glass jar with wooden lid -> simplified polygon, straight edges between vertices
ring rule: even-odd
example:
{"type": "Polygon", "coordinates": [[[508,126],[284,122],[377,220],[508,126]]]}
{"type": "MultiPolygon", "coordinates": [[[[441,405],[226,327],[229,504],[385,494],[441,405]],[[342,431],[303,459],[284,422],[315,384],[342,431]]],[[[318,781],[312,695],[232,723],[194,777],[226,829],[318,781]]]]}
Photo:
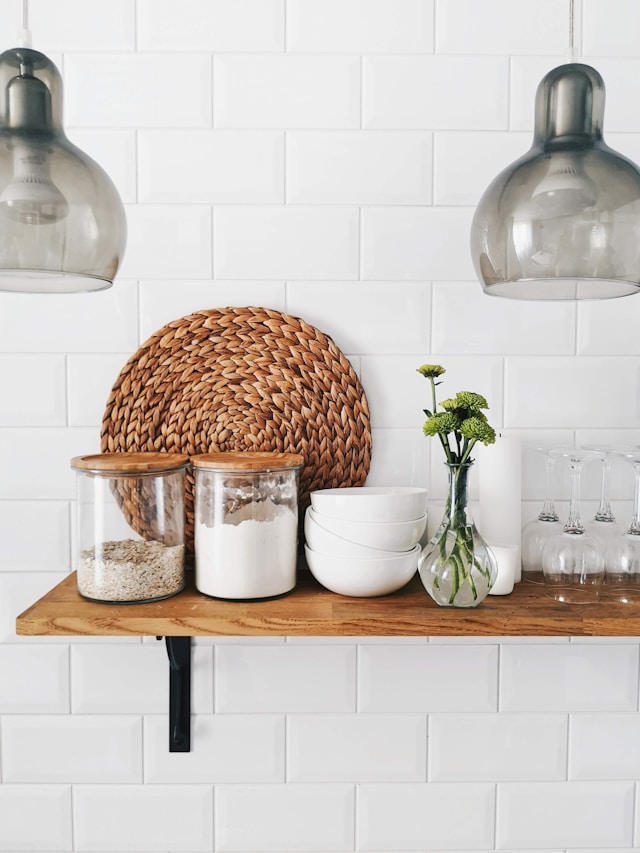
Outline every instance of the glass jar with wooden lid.
{"type": "Polygon", "coordinates": [[[237,600],[265,599],[284,595],[295,588],[298,520],[298,473],[303,464],[303,456],[291,453],[238,451],[202,454],[191,457],[195,478],[195,576],[197,589],[204,594],[218,598],[237,600]]]}
{"type": "Polygon", "coordinates": [[[189,463],[188,456],[182,454],[147,452],[128,453],[124,452],[81,456],[71,459],[71,467],[77,472],[77,544],[74,557],[79,593],[86,598],[104,603],[147,602],[168,598],[184,588],[185,536],[185,512],[184,508],[185,472],[189,463]]]}

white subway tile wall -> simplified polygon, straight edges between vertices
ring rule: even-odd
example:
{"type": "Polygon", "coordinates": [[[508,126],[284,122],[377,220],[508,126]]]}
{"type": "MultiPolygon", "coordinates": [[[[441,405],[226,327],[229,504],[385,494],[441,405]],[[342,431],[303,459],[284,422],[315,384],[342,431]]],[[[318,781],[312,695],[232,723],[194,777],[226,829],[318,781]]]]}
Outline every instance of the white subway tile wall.
{"type": "MultiPolygon", "coordinates": [[[[113,288],[102,293],[59,296],[0,294],[0,738],[0,851],[192,853],[220,851],[434,853],[447,850],[546,853],[629,853],[640,846],[640,649],[638,637],[607,638],[209,638],[194,645],[192,753],[169,753],[167,651],[152,638],[22,638],[15,635],[15,615],[70,571],[75,487],[70,457],[98,451],[101,419],[111,386],[132,352],[161,326],[200,308],[261,305],[300,316],[333,338],[362,379],[371,409],[374,447],[369,483],[428,486],[432,529],[447,493],[441,451],[420,431],[429,390],[415,368],[432,361],[446,366],[442,397],[467,387],[488,397],[491,422],[523,438],[523,521],[538,513],[545,484],[539,446],[577,442],[640,443],[640,298],[590,303],[517,303],[483,296],[467,249],[473,209],[492,177],[530,147],[536,87],[543,75],[569,55],[569,0],[49,0],[30,0],[34,45],[58,62],[64,81],[65,124],[70,138],[108,171],[126,206],[129,236],[124,264],[113,288]]],[[[605,139],[617,150],[640,163],[640,9],[636,0],[575,0],[577,53],[600,70],[606,83],[605,139]]],[[[611,493],[615,513],[628,522],[634,484],[628,465],[615,465],[611,493]]],[[[21,0],[0,3],[0,27],[8,47],[23,21],[21,0]]],[[[599,497],[598,470],[584,470],[585,512],[593,512],[599,497]]],[[[556,476],[556,503],[565,512],[569,478],[561,465],[556,476]]]]}

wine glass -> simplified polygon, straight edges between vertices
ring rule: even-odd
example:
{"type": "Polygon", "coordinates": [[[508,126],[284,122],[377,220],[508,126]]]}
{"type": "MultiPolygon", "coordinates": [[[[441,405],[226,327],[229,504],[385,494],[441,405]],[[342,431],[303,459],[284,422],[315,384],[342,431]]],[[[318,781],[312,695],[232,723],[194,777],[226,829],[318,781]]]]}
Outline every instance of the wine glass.
{"type": "Polygon", "coordinates": [[[586,446],[586,450],[593,450],[598,453],[601,461],[601,487],[600,502],[593,518],[585,522],[584,526],[587,533],[603,541],[603,547],[605,547],[608,539],[619,536],[623,531],[621,525],[617,523],[609,501],[609,485],[612,462],[621,448],[606,446],[586,446]]]}
{"type": "Polygon", "coordinates": [[[562,526],[555,508],[553,498],[553,473],[557,456],[551,451],[544,448],[536,448],[545,455],[545,496],[543,506],[538,516],[523,527],[521,547],[522,571],[522,579],[536,584],[544,584],[541,557],[543,547],[548,538],[561,532],[562,526]]]}
{"type": "Polygon", "coordinates": [[[547,540],[542,549],[542,564],[546,594],[559,601],[572,603],[598,602],[604,578],[604,556],[602,546],[597,539],[586,532],[580,518],[580,479],[583,463],[598,458],[598,454],[594,451],[584,449],[562,448],[553,452],[568,459],[571,471],[571,494],[569,516],[561,532],[547,540]]]}
{"type": "Polygon", "coordinates": [[[629,449],[617,453],[633,465],[635,479],[633,518],[628,529],[617,537],[608,541],[605,553],[605,581],[604,590],[608,597],[623,602],[640,602],[640,449],[629,449]]]}

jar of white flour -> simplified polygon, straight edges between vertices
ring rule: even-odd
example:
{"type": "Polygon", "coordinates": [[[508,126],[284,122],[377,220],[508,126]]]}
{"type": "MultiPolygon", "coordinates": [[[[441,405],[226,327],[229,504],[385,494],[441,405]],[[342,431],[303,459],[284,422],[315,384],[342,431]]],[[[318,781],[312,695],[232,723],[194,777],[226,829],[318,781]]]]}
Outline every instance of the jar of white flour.
{"type": "Polygon", "coordinates": [[[303,464],[303,457],[293,453],[239,451],[210,453],[193,456],[191,461],[195,474],[195,509],[194,526],[196,587],[200,592],[213,597],[234,600],[263,599],[283,595],[295,588],[298,520],[298,473],[303,464]]]}

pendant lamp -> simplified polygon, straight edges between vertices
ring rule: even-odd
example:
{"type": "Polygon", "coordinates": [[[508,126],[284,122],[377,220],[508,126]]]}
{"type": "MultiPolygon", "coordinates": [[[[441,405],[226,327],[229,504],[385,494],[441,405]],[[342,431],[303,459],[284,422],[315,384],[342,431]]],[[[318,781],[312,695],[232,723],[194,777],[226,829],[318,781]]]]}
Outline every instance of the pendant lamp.
{"type": "Polygon", "coordinates": [[[63,293],[101,290],[110,287],[121,262],[126,242],[126,221],[123,205],[111,180],[101,167],[67,139],[62,124],[62,79],[54,63],[42,53],[25,46],[8,50],[0,54],[0,291],[63,293]]]}
{"type": "Polygon", "coordinates": [[[535,300],[574,300],[615,298],[640,291],[640,171],[631,161],[605,145],[602,132],[605,94],[603,79],[593,67],[578,63],[567,63],[548,72],[537,89],[533,145],[527,153],[500,173],[485,191],[473,217],[471,232],[471,251],[476,273],[486,294],[511,298],[535,300]]]}

